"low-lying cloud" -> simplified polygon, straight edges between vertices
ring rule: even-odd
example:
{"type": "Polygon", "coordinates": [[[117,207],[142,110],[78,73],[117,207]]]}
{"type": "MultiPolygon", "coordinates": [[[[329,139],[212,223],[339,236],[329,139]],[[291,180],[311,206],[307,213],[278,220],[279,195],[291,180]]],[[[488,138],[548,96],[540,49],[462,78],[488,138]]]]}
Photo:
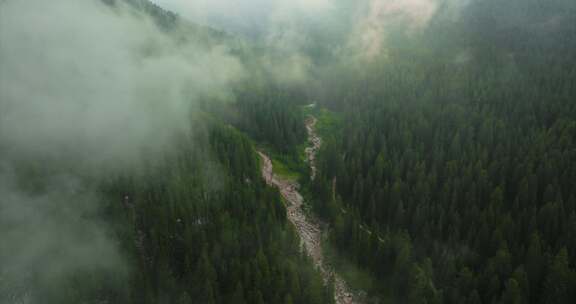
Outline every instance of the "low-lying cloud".
{"type": "Polygon", "coordinates": [[[382,54],[386,48],[386,38],[389,32],[394,31],[401,30],[409,34],[416,31],[421,30],[427,26],[437,9],[437,2],[433,0],[368,0],[365,7],[360,7],[359,14],[355,23],[355,28],[350,43],[356,46],[356,49],[361,57],[370,59],[382,54]]]}
{"type": "MultiPolygon", "coordinates": [[[[306,44],[313,44],[308,31],[326,31],[322,35],[334,35],[333,31],[340,31],[335,36],[347,38],[335,43],[341,46],[333,51],[343,53],[353,57],[372,58],[386,52],[386,37],[390,32],[400,30],[408,34],[420,31],[426,27],[438,9],[440,0],[276,0],[242,0],[238,1],[220,0],[189,1],[185,0],[152,0],[157,4],[172,10],[194,21],[211,25],[235,32],[239,32],[265,41],[267,45],[291,52],[291,59],[300,57],[299,61],[304,62],[301,57],[305,56],[302,52],[306,44]]],[[[305,70],[307,66],[301,66],[305,70]]]]}
{"type": "Polygon", "coordinates": [[[43,303],[27,288],[57,286],[61,279],[76,272],[98,268],[120,274],[124,273],[123,259],[116,242],[104,225],[96,220],[100,197],[77,176],[77,172],[98,177],[137,167],[144,156],[164,153],[176,134],[190,130],[195,102],[202,99],[230,98],[229,86],[244,75],[241,63],[222,46],[177,42],[141,13],[119,3],[114,8],[98,0],[79,1],[75,0],[38,1],[34,0],[2,0],[0,4],[0,194],[0,232],[2,236],[0,251],[0,301],[7,300],[6,292],[15,294],[13,299],[30,303],[43,303]],[[44,189],[32,193],[22,185],[31,182],[18,180],[15,167],[29,161],[57,172],[43,177],[44,189]],[[75,169],[60,168],[61,163],[75,169]]]}
{"type": "Polygon", "coordinates": [[[0,80],[1,88],[0,137],[5,148],[14,155],[60,157],[91,163],[96,167],[109,166],[116,167],[124,163],[129,164],[137,160],[143,149],[156,150],[166,146],[174,131],[188,127],[194,100],[221,95],[226,92],[228,84],[242,75],[241,64],[222,47],[206,48],[195,45],[178,45],[143,16],[128,10],[113,10],[98,1],[84,1],[62,0],[52,1],[10,0],[2,4],[0,34],[0,80]]]}

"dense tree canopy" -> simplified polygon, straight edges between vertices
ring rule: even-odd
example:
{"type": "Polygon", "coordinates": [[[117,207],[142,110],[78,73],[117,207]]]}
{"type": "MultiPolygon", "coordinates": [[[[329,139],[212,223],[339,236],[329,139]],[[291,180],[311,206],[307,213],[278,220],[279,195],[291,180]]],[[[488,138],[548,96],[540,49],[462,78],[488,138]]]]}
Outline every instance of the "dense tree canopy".
{"type": "MultiPolygon", "coordinates": [[[[574,39],[565,39],[574,35],[573,15],[561,17],[553,36],[541,29],[535,30],[535,36],[521,31],[529,24],[557,16],[559,7],[553,5],[542,11],[533,6],[513,1],[505,8],[490,2],[474,2],[457,31],[468,40],[456,45],[423,44],[430,52],[403,50],[401,54],[391,50],[391,59],[363,71],[347,70],[356,76],[339,83],[325,105],[345,114],[341,134],[326,145],[321,155],[321,175],[316,184],[316,209],[334,224],[333,241],[349,257],[382,281],[381,295],[415,303],[426,301],[449,303],[570,303],[576,296],[575,257],[576,209],[573,182],[576,178],[576,80],[574,39]],[[519,18],[506,20],[497,17],[517,14],[519,18]],[[465,52],[461,60],[453,55],[465,52]]],[[[437,31],[444,21],[437,21],[437,31]]],[[[435,33],[433,25],[428,34],[435,33]]]]}
{"type": "MultiPolygon", "coordinates": [[[[379,53],[365,58],[356,54],[354,15],[343,11],[356,6],[348,0],[335,1],[334,10],[340,10],[342,23],[329,29],[321,22],[313,25],[299,50],[312,68],[304,78],[286,82],[265,59],[282,57],[284,50],[272,49],[207,27],[195,25],[145,0],[101,0],[110,8],[127,5],[150,18],[163,33],[176,41],[175,46],[194,40],[201,48],[222,47],[242,65],[244,76],[215,97],[196,96],[192,128],[185,127],[160,151],[143,151],[135,166],[103,175],[86,173],[73,159],[59,163],[10,155],[11,148],[0,140],[0,183],[10,174],[10,187],[0,186],[39,201],[52,194],[53,179],[66,177],[75,182],[70,197],[51,199],[60,205],[42,207],[53,213],[66,212],[89,197],[99,203],[71,217],[80,224],[87,218],[105,228],[103,233],[122,253],[121,269],[110,271],[96,258],[90,266],[68,274],[56,265],[50,268],[26,265],[27,273],[17,275],[17,286],[3,279],[11,268],[0,269],[0,303],[28,303],[27,299],[42,299],[43,303],[155,303],[320,304],[334,302],[332,283],[326,284],[303,251],[294,227],[287,221],[285,207],[278,191],[264,184],[256,149],[271,150],[275,159],[306,175],[300,180],[313,211],[330,227],[325,248],[335,248],[334,254],[365,273],[375,282],[365,289],[374,303],[572,303],[576,297],[576,42],[576,4],[566,0],[471,0],[455,7],[456,0],[432,1],[439,6],[425,28],[414,30],[393,26],[384,30],[379,53]],[[313,101],[339,118],[326,125],[325,117],[318,117],[323,139],[316,179],[309,181],[303,160],[306,133],[302,106],[313,101]]],[[[1,216],[0,231],[10,231],[17,221],[1,216]]],[[[10,254],[11,244],[1,244],[0,260],[10,254]]],[[[8,190],[0,199],[18,201],[8,190]]]]}

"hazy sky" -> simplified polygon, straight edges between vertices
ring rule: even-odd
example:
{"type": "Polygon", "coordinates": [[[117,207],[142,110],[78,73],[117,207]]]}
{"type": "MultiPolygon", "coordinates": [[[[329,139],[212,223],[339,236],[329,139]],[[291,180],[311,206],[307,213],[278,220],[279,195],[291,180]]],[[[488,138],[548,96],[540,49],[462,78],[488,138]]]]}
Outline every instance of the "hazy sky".
{"type": "Polygon", "coordinates": [[[298,10],[305,13],[315,13],[319,11],[329,9],[334,0],[150,0],[160,6],[190,18],[217,17],[235,17],[243,19],[256,18],[260,20],[269,16],[279,9],[288,10],[298,10]]]}
{"type": "MultiPolygon", "coordinates": [[[[414,31],[424,28],[434,15],[438,7],[439,0],[151,0],[160,6],[177,13],[192,21],[224,29],[228,31],[242,33],[255,37],[273,40],[280,36],[305,37],[304,33],[309,25],[316,25],[320,24],[324,31],[337,31],[336,35],[348,37],[343,43],[358,49],[365,56],[373,56],[380,53],[385,40],[385,32],[400,22],[404,24],[407,31],[414,31]]],[[[468,2],[464,0],[445,0],[449,2],[468,2]]],[[[289,44],[298,44],[291,39],[289,44]]],[[[273,41],[273,45],[278,44],[273,41]]]]}
{"type": "Polygon", "coordinates": [[[290,20],[297,16],[316,15],[329,12],[335,0],[222,0],[151,0],[155,3],[164,8],[172,11],[186,18],[195,22],[214,26],[224,28],[230,31],[240,32],[248,34],[252,34],[262,32],[268,32],[267,28],[276,24],[290,20]]]}

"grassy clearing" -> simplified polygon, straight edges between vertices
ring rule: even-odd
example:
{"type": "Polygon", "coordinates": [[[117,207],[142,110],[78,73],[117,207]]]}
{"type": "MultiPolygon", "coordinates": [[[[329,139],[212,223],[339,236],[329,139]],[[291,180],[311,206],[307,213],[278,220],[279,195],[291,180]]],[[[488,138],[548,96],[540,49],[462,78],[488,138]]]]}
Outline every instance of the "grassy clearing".
{"type": "Polygon", "coordinates": [[[324,108],[318,110],[316,114],[318,121],[316,128],[318,133],[320,137],[325,138],[333,137],[337,134],[341,127],[342,122],[342,118],[336,113],[328,110],[324,108]]]}
{"type": "Polygon", "coordinates": [[[275,174],[285,179],[292,181],[300,181],[305,173],[305,165],[299,154],[295,160],[295,158],[278,152],[269,145],[259,143],[257,145],[257,149],[262,151],[269,156],[272,161],[273,166],[273,170],[275,174]]]}
{"type": "Polygon", "coordinates": [[[302,112],[304,115],[305,116],[312,115],[317,116],[319,111],[317,105],[312,106],[308,105],[301,106],[302,112]]]}
{"type": "Polygon", "coordinates": [[[316,127],[317,132],[321,138],[328,138],[336,135],[341,127],[342,121],[342,117],[338,113],[331,111],[327,109],[316,106],[313,107],[303,106],[302,109],[304,116],[312,115],[316,117],[318,120],[316,127]]]}
{"type": "Polygon", "coordinates": [[[276,158],[272,158],[273,169],[275,174],[285,179],[292,181],[297,181],[301,178],[302,174],[292,169],[287,165],[276,158]]]}

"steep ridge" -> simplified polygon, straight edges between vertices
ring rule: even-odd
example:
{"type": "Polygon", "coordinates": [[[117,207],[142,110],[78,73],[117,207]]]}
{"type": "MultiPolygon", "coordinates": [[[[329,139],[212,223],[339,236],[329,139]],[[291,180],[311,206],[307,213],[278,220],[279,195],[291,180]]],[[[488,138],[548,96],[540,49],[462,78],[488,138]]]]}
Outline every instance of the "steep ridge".
{"type": "MultiPolygon", "coordinates": [[[[321,245],[323,231],[321,222],[306,215],[302,209],[303,199],[302,195],[298,191],[299,186],[298,183],[286,180],[274,174],[272,161],[268,156],[260,151],[257,152],[262,159],[262,175],[266,182],[271,186],[277,187],[280,191],[282,196],[287,202],[287,216],[290,222],[294,225],[301,240],[301,245],[312,260],[314,264],[320,271],[325,283],[333,279],[334,283],[334,298],[337,304],[350,304],[359,303],[354,297],[345,281],[329,267],[325,261],[321,245]]],[[[306,121],[306,127],[308,134],[308,140],[311,146],[306,148],[306,159],[311,169],[311,180],[315,177],[317,168],[315,163],[316,155],[322,143],[321,138],[316,134],[315,127],[317,120],[315,117],[311,116],[306,121]]]]}

